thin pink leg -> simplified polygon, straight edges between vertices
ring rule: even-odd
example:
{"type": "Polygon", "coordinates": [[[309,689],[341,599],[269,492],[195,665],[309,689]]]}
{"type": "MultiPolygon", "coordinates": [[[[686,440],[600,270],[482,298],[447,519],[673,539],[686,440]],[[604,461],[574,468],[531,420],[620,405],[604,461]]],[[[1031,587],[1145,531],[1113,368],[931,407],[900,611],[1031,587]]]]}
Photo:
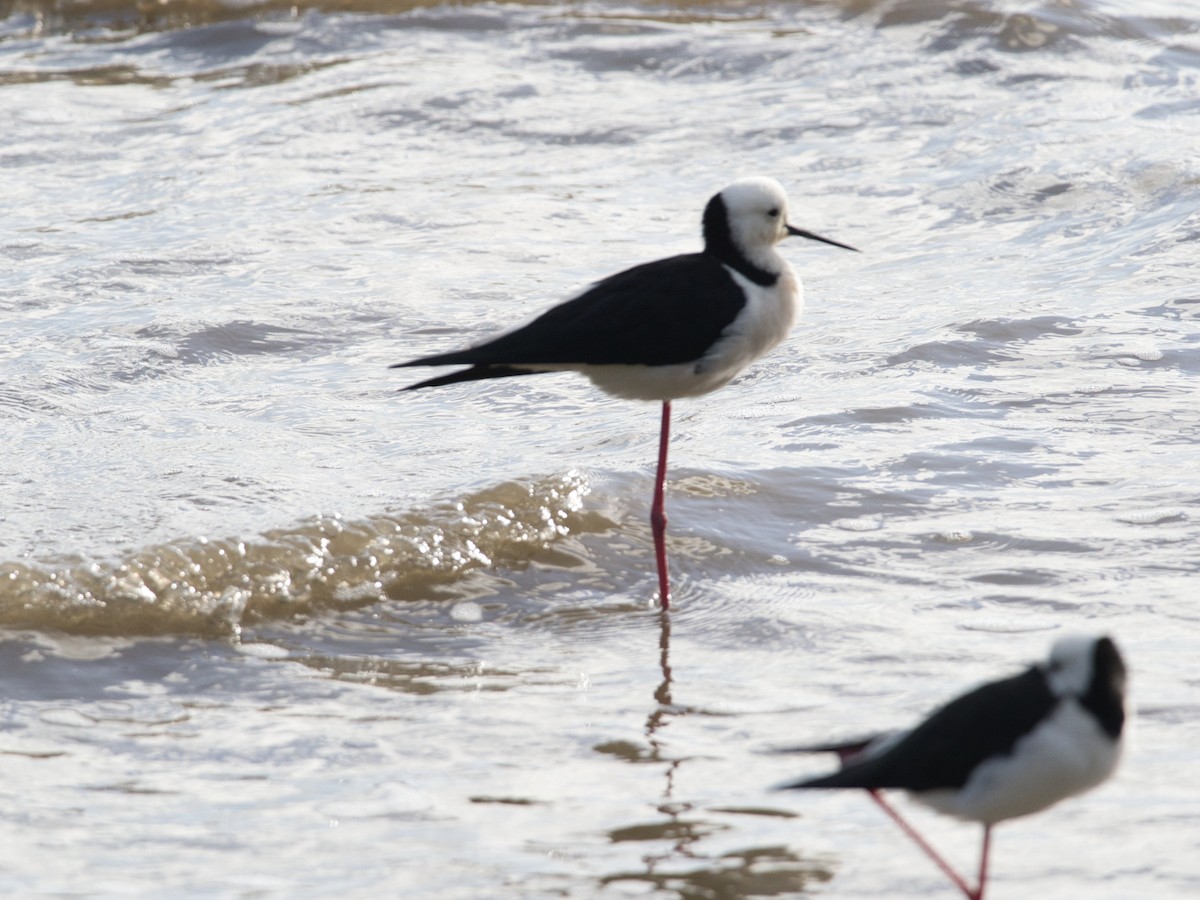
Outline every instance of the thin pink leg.
{"type": "Polygon", "coordinates": [[[989,824],[984,826],[984,830],[979,872],[978,889],[974,900],[983,900],[987,877],[991,837],[991,825],[989,824]]]}
{"type": "MultiPolygon", "coordinates": [[[[872,798],[883,810],[922,850],[964,894],[968,900],[982,900],[982,882],[979,889],[972,889],[963,877],[956,872],[916,830],[883,797],[878,789],[867,789],[872,798]]],[[[985,826],[984,860],[981,869],[986,866],[986,858],[989,829],[985,826]]]]}
{"type": "Polygon", "coordinates": [[[659,584],[660,607],[665,610],[670,607],[670,591],[665,542],[665,532],[668,521],[664,507],[664,488],[666,472],[669,439],[671,406],[670,400],[662,403],[662,413],[660,443],[654,497],[651,510],[651,523],[654,540],[659,584]]]}

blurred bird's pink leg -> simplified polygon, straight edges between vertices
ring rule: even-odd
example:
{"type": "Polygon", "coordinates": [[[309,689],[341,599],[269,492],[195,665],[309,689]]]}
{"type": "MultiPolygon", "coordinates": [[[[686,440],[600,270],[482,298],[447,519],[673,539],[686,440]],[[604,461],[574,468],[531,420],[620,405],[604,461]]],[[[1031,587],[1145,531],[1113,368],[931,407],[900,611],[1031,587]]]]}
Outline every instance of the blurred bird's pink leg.
{"type": "MultiPolygon", "coordinates": [[[[967,883],[913,827],[883,797],[878,789],[868,789],[868,793],[877,804],[922,850],[964,894],[968,900],[982,900],[982,885],[976,890],[971,888],[967,883]]],[[[989,830],[985,825],[984,866],[986,866],[986,855],[989,830]]]]}
{"type": "Polygon", "coordinates": [[[984,891],[985,891],[989,858],[991,831],[991,824],[984,826],[983,842],[982,845],[977,893],[975,895],[974,900],[983,900],[984,891]]]}
{"type": "Polygon", "coordinates": [[[664,401],[662,407],[662,415],[659,454],[654,496],[651,511],[651,522],[654,541],[658,576],[660,605],[663,610],[668,609],[670,604],[670,591],[665,542],[665,531],[668,520],[664,508],[664,488],[666,472],[669,438],[671,407],[670,401],[664,401]]]}

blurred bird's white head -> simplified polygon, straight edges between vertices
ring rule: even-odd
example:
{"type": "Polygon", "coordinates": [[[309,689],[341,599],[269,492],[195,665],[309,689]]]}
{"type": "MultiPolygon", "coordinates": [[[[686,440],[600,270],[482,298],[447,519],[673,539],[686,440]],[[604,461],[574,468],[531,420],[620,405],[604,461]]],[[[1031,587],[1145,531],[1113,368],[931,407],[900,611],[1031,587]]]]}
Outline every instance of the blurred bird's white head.
{"type": "Polygon", "coordinates": [[[1119,696],[1124,697],[1126,675],[1123,661],[1111,638],[1088,635],[1068,635],[1058,639],[1053,646],[1045,669],[1048,683],[1055,695],[1061,697],[1080,697],[1092,690],[1097,681],[1113,689],[1119,696]]]}

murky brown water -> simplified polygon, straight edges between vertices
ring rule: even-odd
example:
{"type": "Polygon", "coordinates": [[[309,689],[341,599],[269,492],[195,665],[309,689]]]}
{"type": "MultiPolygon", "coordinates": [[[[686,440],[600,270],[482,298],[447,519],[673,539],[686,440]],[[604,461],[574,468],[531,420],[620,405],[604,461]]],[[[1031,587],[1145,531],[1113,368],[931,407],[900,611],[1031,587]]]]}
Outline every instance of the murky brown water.
{"type": "MultiPolygon", "coordinates": [[[[1038,658],[1061,630],[1109,631],[1126,650],[1139,709],[1135,743],[1118,777],[1099,791],[998,831],[993,898],[1194,897],[1200,888],[1196,820],[1200,427],[1196,240],[1200,232],[1200,17],[1182,3],[866,2],[690,6],[173,3],[154,8],[118,0],[89,4],[6,3],[0,27],[0,415],[6,440],[0,459],[1,893],[20,895],[552,897],[950,897],[941,879],[861,796],[775,796],[769,786],[824,762],[766,756],[769,747],[905,724],[954,692],[1038,658]],[[654,407],[611,400],[567,375],[406,394],[387,364],[484,336],[526,318],[596,278],[636,262],[695,248],[702,203],[733,176],[768,173],[790,188],[796,223],[864,248],[861,256],[783,244],[807,282],[808,310],[790,342],[721,393],[677,406],[668,499],[677,609],[659,616],[647,517],[658,422],[654,407]]],[[[953,858],[972,864],[976,830],[916,813],[953,858]]]]}

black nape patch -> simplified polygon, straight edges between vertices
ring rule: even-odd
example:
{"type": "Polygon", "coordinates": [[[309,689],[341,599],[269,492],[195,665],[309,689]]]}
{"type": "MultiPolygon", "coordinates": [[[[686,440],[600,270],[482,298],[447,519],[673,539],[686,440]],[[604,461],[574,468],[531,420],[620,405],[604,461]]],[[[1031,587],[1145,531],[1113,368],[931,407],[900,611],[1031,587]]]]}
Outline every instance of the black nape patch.
{"type": "Polygon", "coordinates": [[[770,273],[749,262],[733,242],[731,232],[727,207],[721,195],[717,194],[710,200],[705,209],[703,217],[703,234],[705,245],[704,253],[712,255],[756,284],[765,287],[773,286],[778,281],[778,275],[770,273]]]}
{"type": "Polygon", "coordinates": [[[1106,637],[1097,641],[1093,650],[1092,669],[1092,678],[1087,691],[1079,700],[1080,704],[1094,716],[1106,734],[1114,739],[1120,737],[1124,722],[1123,693],[1126,674],[1124,663],[1112,640],[1106,637]]]}

